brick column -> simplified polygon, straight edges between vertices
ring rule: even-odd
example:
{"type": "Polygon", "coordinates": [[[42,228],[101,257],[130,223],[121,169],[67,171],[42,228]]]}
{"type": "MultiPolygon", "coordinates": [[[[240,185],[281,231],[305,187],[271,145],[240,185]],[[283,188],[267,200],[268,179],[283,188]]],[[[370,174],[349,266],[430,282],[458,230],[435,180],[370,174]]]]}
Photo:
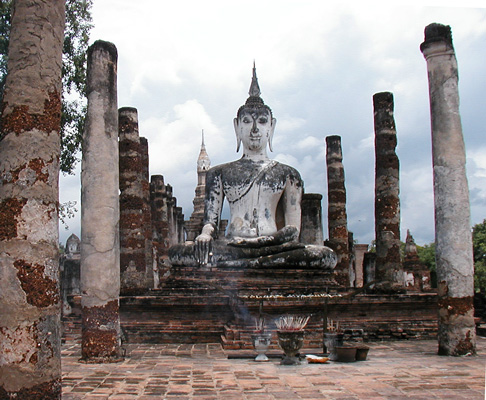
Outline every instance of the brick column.
{"type": "Polygon", "coordinates": [[[159,278],[160,280],[167,270],[167,266],[164,261],[168,259],[168,250],[170,246],[169,239],[169,229],[168,216],[169,212],[168,205],[168,198],[167,189],[162,175],[152,175],[150,185],[150,199],[151,207],[152,229],[152,244],[154,253],[155,263],[159,273],[159,278]]]}
{"type": "Polygon", "coordinates": [[[135,108],[126,107],[118,109],[119,125],[119,160],[120,214],[120,260],[121,294],[134,294],[143,292],[146,288],[146,265],[145,242],[143,223],[143,208],[144,204],[142,186],[142,160],[138,127],[138,114],[135,108]]]}
{"type": "Polygon", "coordinates": [[[368,244],[354,244],[355,254],[355,270],[356,276],[355,287],[362,287],[364,284],[364,256],[368,249],[368,244]]]}
{"type": "Polygon", "coordinates": [[[328,217],[329,245],[336,253],[338,261],[334,271],[336,275],[336,280],[340,285],[349,286],[349,270],[350,264],[346,204],[345,174],[342,162],[341,136],[328,136],[326,139],[326,150],[327,175],[328,185],[328,217]]]}
{"type": "Polygon", "coordinates": [[[458,80],[458,70],[450,27],[438,24],[431,24],[425,28],[425,40],[420,47],[427,63],[431,116],[435,212],[436,260],[439,302],[439,330],[438,337],[439,347],[438,352],[442,355],[464,355],[476,352],[476,342],[473,301],[474,291],[474,272],[470,216],[469,193],[465,168],[466,156],[459,109],[458,80]]]}
{"type": "Polygon", "coordinates": [[[12,22],[8,55],[8,70],[1,107],[0,148],[0,399],[61,399],[61,349],[58,230],[59,177],[62,49],[64,34],[65,4],[64,0],[53,0],[46,2],[19,0],[13,2],[12,22]]]}
{"type": "Polygon", "coordinates": [[[142,187],[142,198],[143,202],[142,213],[143,218],[142,231],[145,240],[146,286],[150,288],[155,288],[159,285],[154,282],[158,279],[157,274],[157,269],[153,269],[154,262],[153,258],[152,235],[152,224],[150,200],[149,161],[149,156],[148,141],[145,137],[140,137],[140,149],[142,169],[141,181],[142,187]]]}
{"type": "Polygon", "coordinates": [[[120,333],[119,310],[120,269],[119,220],[119,171],[117,167],[119,162],[117,94],[117,50],[113,44],[97,40],[88,50],[87,89],[88,105],[86,124],[83,140],[83,149],[81,183],[81,269],[82,311],[82,358],[89,361],[104,362],[114,361],[120,359],[120,333]]]}
{"type": "Polygon", "coordinates": [[[399,188],[399,161],[395,151],[397,140],[393,111],[394,107],[393,94],[389,92],[384,92],[373,95],[375,139],[375,231],[376,247],[376,273],[375,278],[378,282],[376,287],[386,290],[393,290],[403,288],[403,272],[400,265],[400,211],[399,188]]]}

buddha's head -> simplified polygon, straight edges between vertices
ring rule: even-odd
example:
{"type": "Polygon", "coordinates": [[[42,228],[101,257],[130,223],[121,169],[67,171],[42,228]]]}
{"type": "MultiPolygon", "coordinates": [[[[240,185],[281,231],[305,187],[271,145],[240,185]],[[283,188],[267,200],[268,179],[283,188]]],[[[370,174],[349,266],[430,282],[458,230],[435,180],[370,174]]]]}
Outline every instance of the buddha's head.
{"type": "Polygon", "coordinates": [[[254,64],[253,71],[253,75],[248,98],[244,105],[240,107],[234,120],[234,124],[237,140],[237,153],[242,143],[244,148],[252,151],[265,150],[267,142],[271,151],[273,151],[272,146],[272,142],[276,121],[273,117],[271,109],[263,101],[260,96],[260,91],[256,75],[256,69],[254,64]]]}

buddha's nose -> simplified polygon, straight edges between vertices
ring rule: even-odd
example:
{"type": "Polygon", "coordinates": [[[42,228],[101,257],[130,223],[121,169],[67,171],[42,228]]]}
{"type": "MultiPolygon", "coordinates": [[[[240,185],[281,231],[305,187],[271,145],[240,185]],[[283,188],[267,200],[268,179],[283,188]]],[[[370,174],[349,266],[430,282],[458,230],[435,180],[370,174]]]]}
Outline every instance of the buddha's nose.
{"type": "Polygon", "coordinates": [[[258,132],[258,128],[255,120],[253,123],[252,129],[252,133],[253,132],[257,133],[258,132]]]}

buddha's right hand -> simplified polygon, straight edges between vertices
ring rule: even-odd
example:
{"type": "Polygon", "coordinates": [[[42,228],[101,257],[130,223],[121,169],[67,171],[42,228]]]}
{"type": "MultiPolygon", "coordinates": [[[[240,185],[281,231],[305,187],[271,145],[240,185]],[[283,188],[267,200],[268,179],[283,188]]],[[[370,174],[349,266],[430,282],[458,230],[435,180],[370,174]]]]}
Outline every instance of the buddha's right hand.
{"type": "Polygon", "coordinates": [[[209,262],[212,255],[212,242],[213,240],[212,233],[215,229],[210,225],[205,225],[200,235],[196,237],[195,242],[195,255],[196,259],[200,265],[207,265],[209,262]]]}

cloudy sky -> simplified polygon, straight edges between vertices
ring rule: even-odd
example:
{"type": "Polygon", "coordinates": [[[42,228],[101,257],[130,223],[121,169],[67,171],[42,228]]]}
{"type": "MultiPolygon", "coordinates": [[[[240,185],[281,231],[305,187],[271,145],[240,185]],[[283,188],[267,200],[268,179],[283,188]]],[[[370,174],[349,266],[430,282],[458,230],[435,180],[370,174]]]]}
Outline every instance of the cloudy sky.
{"type": "MultiPolygon", "coordinates": [[[[394,94],[400,168],[401,213],[402,241],[409,228],[419,245],[434,241],[433,195],[429,105],[426,63],[419,49],[425,26],[433,22],[450,25],[459,66],[461,113],[467,156],[467,169],[471,198],[472,224],[482,222],[486,215],[486,11],[483,1],[390,1],[330,2],[319,0],[249,0],[242,2],[230,0],[180,0],[176,1],[144,0],[94,0],[92,42],[98,39],[114,42],[118,50],[118,105],[138,108],[140,134],[149,140],[150,174],[163,174],[166,183],[170,183],[187,219],[192,212],[192,201],[197,180],[196,162],[204,129],[207,150],[213,166],[238,158],[232,121],[238,108],[248,96],[252,64],[255,59],[262,98],[271,107],[277,122],[271,157],[298,168],[304,180],[306,193],[323,193],[324,232],[327,236],[327,190],[325,152],[325,136],[341,135],[346,178],[348,226],[359,243],[369,243],[374,237],[374,137],[372,95],[378,92],[389,91],[394,94]]],[[[75,200],[79,209],[80,173],[61,178],[61,201],[75,200]]],[[[68,221],[69,231],[61,227],[61,243],[72,233],[80,234],[79,217],[68,221]]]]}

